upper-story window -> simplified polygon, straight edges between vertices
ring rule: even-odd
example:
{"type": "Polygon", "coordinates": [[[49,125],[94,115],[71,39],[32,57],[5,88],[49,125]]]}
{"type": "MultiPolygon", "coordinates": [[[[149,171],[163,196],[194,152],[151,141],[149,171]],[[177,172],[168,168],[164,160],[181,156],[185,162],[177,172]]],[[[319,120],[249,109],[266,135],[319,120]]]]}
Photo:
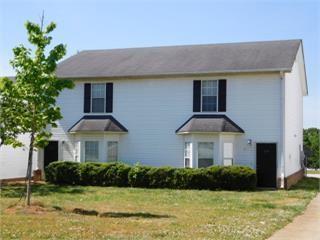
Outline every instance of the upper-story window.
{"type": "Polygon", "coordinates": [[[216,80],[203,80],[201,86],[201,93],[202,109],[201,107],[202,112],[217,111],[217,107],[218,91],[218,81],[216,80]]]}
{"type": "Polygon", "coordinates": [[[106,85],[104,84],[92,84],[92,89],[91,87],[92,92],[91,96],[92,98],[92,102],[91,100],[92,106],[91,108],[93,113],[100,113],[105,112],[105,105],[106,89],[106,85]]]}

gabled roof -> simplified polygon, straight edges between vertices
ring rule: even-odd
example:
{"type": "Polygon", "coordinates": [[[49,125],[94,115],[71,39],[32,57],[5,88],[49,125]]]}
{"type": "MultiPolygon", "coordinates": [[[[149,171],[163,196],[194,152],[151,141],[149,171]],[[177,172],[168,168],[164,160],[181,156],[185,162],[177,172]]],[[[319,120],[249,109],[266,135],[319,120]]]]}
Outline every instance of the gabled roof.
{"type": "Polygon", "coordinates": [[[100,133],[107,132],[125,133],[129,131],[119,122],[114,118],[112,116],[106,115],[88,115],[83,117],[70,128],[68,132],[73,133],[98,132],[102,132],[100,133]]]}
{"type": "Polygon", "coordinates": [[[291,71],[301,40],[282,40],[278,41],[253,42],[198,45],[137,48],[102,50],[91,50],[83,51],[65,60],[58,64],[57,75],[61,78],[87,78],[130,77],[157,76],[185,75],[200,74],[240,72],[259,72],[282,71],[291,71]]]}
{"type": "Polygon", "coordinates": [[[194,115],[186,121],[183,125],[176,130],[177,135],[178,134],[201,133],[222,133],[220,132],[229,133],[244,133],[244,130],[241,128],[229,118],[225,115],[194,115]]]}

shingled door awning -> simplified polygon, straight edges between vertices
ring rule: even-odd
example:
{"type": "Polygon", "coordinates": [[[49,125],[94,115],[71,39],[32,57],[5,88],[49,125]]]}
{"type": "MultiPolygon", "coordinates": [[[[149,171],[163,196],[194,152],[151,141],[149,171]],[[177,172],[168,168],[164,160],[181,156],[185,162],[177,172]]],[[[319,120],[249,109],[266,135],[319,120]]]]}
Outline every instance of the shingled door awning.
{"type": "Polygon", "coordinates": [[[113,117],[108,115],[101,116],[95,115],[89,116],[84,116],[69,129],[70,134],[71,133],[82,133],[99,132],[103,133],[107,132],[118,133],[125,133],[129,131],[119,122],[113,117]]]}
{"type": "Polygon", "coordinates": [[[244,133],[244,130],[235,123],[229,118],[225,115],[194,115],[190,118],[179,128],[176,131],[177,134],[203,133],[223,133],[221,132],[228,133],[244,133]]]}

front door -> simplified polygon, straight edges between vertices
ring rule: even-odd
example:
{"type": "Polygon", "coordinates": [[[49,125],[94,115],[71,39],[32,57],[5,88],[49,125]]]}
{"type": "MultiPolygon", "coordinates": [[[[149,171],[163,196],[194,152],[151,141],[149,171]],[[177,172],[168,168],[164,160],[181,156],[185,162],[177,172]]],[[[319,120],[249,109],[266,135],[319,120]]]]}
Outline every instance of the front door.
{"type": "Polygon", "coordinates": [[[257,143],[257,155],[256,160],[257,182],[257,186],[260,187],[269,187],[276,188],[276,178],[277,174],[276,167],[276,144],[274,143],[257,143]]]}
{"type": "Polygon", "coordinates": [[[58,141],[49,141],[48,145],[44,148],[44,168],[50,164],[51,162],[58,161],[58,141]]]}

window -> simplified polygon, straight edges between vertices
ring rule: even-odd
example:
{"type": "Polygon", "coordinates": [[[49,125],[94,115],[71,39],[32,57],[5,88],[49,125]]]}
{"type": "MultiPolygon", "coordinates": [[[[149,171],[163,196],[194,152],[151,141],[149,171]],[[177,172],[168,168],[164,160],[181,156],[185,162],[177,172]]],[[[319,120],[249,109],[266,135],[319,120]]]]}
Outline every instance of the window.
{"type": "Polygon", "coordinates": [[[191,163],[192,157],[191,148],[192,146],[190,142],[185,142],[184,151],[184,166],[185,168],[189,168],[191,167],[191,163]]]}
{"type": "Polygon", "coordinates": [[[85,144],[85,161],[88,162],[95,162],[99,161],[99,142],[97,141],[86,141],[85,144]]]}
{"type": "Polygon", "coordinates": [[[214,162],[213,157],[213,142],[199,142],[198,145],[198,166],[199,168],[203,167],[207,167],[212,166],[214,162]]]}
{"type": "Polygon", "coordinates": [[[212,111],[217,111],[218,87],[218,81],[216,80],[203,80],[201,86],[202,110],[203,112],[212,111]]]}
{"type": "Polygon", "coordinates": [[[110,141],[109,143],[108,141],[108,148],[107,146],[108,156],[108,161],[117,161],[118,159],[118,142],[114,141],[110,141]]]}
{"type": "Polygon", "coordinates": [[[224,143],[224,148],[223,153],[224,153],[223,157],[224,155],[224,160],[223,165],[225,166],[229,166],[233,165],[233,143],[224,143]]]}
{"type": "Polygon", "coordinates": [[[105,103],[106,89],[106,85],[104,84],[92,84],[92,95],[91,93],[92,99],[92,108],[91,108],[93,113],[98,113],[105,112],[105,103]]]}

